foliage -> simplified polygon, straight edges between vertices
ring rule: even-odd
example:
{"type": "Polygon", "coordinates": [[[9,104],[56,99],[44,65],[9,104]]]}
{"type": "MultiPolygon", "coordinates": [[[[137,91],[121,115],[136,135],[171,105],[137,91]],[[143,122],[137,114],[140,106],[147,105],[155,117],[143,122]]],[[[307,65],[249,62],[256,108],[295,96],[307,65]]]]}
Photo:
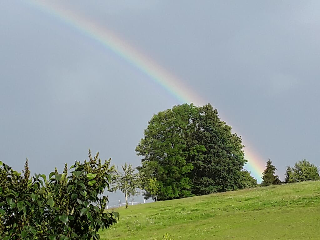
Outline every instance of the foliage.
{"type": "Polygon", "coordinates": [[[285,177],[285,183],[291,183],[296,182],[294,178],[294,174],[293,170],[289,165],[286,170],[285,177]]]}
{"type": "Polygon", "coordinates": [[[246,170],[242,170],[241,173],[241,178],[240,183],[241,183],[240,187],[241,189],[257,187],[258,183],[257,185],[257,180],[250,175],[250,174],[251,173],[246,170]]]}
{"type": "Polygon", "coordinates": [[[115,183],[114,190],[118,190],[118,189],[124,193],[125,197],[126,204],[126,208],[128,208],[128,199],[129,197],[134,196],[138,193],[137,190],[139,188],[140,184],[140,179],[138,173],[135,173],[135,169],[133,168],[131,164],[124,163],[126,164],[122,166],[122,172],[117,172],[117,174],[115,178],[115,183]]]}
{"type": "Polygon", "coordinates": [[[145,186],[146,191],[151,194],[152,199],[154,199],[154,201],[157,201],[157,197],[159,189],[159,184],[156,178],[152,178],[147,180],[147,186],[145,186]]]}
{"type": "MultiPolygon", "coordinates": [[[[142,165],[139,170],[142,175],[149,179],[156,179],[157,187],[157,195],[159,200],[171,199],[211,193],[237,189],[241,186],[241,171],[246,161],[244,158],[243,147],[241,138],[235,134],[231,133],[231,127],[221,120],[218,115],[218,111],[209,104],[202,107],[197,107],[191,104],[182,104],[161,112],[153,116],[145,132],[145,136],[140,142],[136,148],[136,153],[142,157],[142,165]]],[[[145,184],[145,189],[148,193],[148,184],[145,184]]]]}
{"type": "Polygon", "coordinates": [[[50,174],[48,179],[44,174],[36,174],[31,180],[27,160],[25,167],[23,176],[4,163],[0,162],[0,216],[1,228],[0,237],[3,239],[48,239],[52,240],[59,239],[99,239],[98,229],[108,228],[112,224],[116,222],[117,213],[109,213],[104,211],[108,200],[105,196],[99,197],[109,185],[114,169],[109,160],[102,164],[98,154],[93,158],[89,149],[89,161],[83,163],[77,162],[71,167],[72,171],[68,177],[67,165],[61,175],[56,170],[50,174]]]}
{"type": "Polygon", "coordinates": [[[278,179],[280,178],[276,175],[275,176],[276,167],[273,165],[271,160],[269,159],[267,162],[266,168],[262,174],[263,174],[262,180],[263,178],[263,180],[261,184],[262,186],[266,186],[279,184],[282,182],[278,179]]]}
{"type": "Polygon", "coordinates": [[[146,174],[145,175],[146,169],[143,170],[142,171],[140,166],[137,167],[137,168],[139,172],[140,183],[141,185],[140,187],[145,190],[144,191],[143,194],[145,199],[147,199],[151,198],[155,201],[157,201],[159,190],[159,183],[156,178],[150,178],[150,175],[146,174]]]}
{"type": "Polygon", "coordinates": [[[189,158],[193,166],[193,169],[188,176],[192,179],[193,185],[193,193],[197,195],[209,194],[209,193],[235,190],[241,187],[241,171],[245,163],[242,140],[237,134],[231,132],[232,128],[219,118],[218,111],[209,104],[199,108],[196,114],[193,118],[193,133],[189,141],[189,147],[190,151],[189,158]]]}
{"type": "Polygon", "coordinates": [[[320,179],[319,175],[319,171],[317,167],[313,164],[312,164],[305,159],[304,160],[297,162],[293,168],[289,167],[287,167],[285,181],[287,183],[299,182],[311,180],[318,180],[320,179]]]}
{"type": "Polygon", "coordinates": [[[194,240],[211,239],[261,239],[265,240],[274,239],[319,239],[320,234],[318,209],[320,209],[320,200],[319,195],[320,181],[310,181],[293,184],[279,185],[220,193],[168,201],[160,201],[151,203],[132,206],[128,212],[123,207],[118,210],[123,219],[118,223],[101,232],[101,239],[124,239],[128,240],[143,239],[163,239],[164,234],[170,234],[171,239],[190,239],[194,240]]]}

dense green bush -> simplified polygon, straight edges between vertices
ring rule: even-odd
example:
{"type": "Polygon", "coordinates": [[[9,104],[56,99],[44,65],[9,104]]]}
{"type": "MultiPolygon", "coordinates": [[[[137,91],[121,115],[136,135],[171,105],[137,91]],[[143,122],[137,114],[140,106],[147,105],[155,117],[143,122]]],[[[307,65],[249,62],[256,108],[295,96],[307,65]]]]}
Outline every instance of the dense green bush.
{"type": "Polygon", "coordinates": [[[82,239],[99,239],[98,233],[99,229],[107,228],[117,220],[118,214],[114,213],[105,212],[106,205],[108,200],[106,196],[100,197],[106,188],[108,188],[115,170],[110,164],[110,160],[106,161],[102,164],[98,154],[93,158],[89,150],[89,160],[83,163],[77,162],[71,167],[70,176],[68,174],[66,165],[62,175],[56,170],[49,175],[49,179],[44,175],[36,174],[31,180],[27,161],[23,174],[19,173],[0,161],[0,235],[1,239],[82,239]]]}

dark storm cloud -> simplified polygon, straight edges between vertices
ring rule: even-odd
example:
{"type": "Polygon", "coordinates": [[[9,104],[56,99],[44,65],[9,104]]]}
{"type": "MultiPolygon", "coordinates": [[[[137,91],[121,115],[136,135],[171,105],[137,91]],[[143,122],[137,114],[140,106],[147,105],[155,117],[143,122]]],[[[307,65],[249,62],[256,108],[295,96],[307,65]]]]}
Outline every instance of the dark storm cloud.
{"type": "MultiPolygon", "coordinates": [[[[262,161],[271,158],[283,179],[285,167],[305,158],[316,164],[320,165],[318,142],[320,133],[318,129],[319,75],[319,34],[320,18],[317,12],[320,4],[316,1],[152,1],[142,0],[133,4],[126,1],[90,1],[61,1],[62,5],[72,6],[74,10],[114,31],[123,39],[187,83],[196,92],[217,108],[226,121],[234,127],[260,156],[262,161]]],[[[24,159],[28,156],[33,172],[51,172],[56,165],[61,170],[65,162],[72,164],[74,160],[86,159],[87,150],[100,151],[103,158],[112,157],[115,164],[131,163],[138,165],[139,159],[133,150],[143,135],[143,131],[153,114],[179,103],[175,98],[122,58],[64,22],[34,6],[21,1],[0,2],[0,158],[18,170],[23,168],[24,159]]]]}

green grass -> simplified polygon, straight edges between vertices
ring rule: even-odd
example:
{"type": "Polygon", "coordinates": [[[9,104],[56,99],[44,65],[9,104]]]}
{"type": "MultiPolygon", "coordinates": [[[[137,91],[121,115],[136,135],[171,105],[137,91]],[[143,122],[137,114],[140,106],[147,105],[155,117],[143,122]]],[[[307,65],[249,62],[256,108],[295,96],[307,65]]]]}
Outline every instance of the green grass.
{"type": "Polygon", "coordinates": [[[122,208],[116,209],[120,214],[120,221],[110,228],[101,232],[101,239],[171,239],[286,239],[320,239],[320,181],[257,188],[182,199],[131,206],[127,209],[122,208]],[[164,234],[170,237],[164,238],[164,234]]]}

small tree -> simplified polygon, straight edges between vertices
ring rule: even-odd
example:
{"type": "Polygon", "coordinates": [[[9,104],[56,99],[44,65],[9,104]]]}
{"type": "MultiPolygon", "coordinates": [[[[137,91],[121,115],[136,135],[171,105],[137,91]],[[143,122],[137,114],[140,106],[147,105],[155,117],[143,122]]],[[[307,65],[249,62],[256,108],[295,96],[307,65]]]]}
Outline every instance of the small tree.
{"type": "Polygon", "coordinates": [[[285,181],[286,183],[290,183],[295,182],[294,178],[294,174],[293,170],[289,165],[286,170],[285,177],[285,181]]]}
{"type": "Polygon", "coordinates": [[[319,180],[320,178],[318,168],[313,164],[312,164],[305,159],[304,160],[297,162],[293,168],[289,167],[287,168],[286,175],[286,180],[285,178],[286,183],[299,182],[311,180],[319,180]]]}
{"type": "Polygon", "coordinates": [[[266,168],[263,173],[263,177],[262,178],[263,180],[261,184],[262,186],[266,186],[279,184],[282,182],[278,179],[280,178],[276,175],[275,176],[276,167],[271,163],[273,162],[269,159],[267,162],[266,168]]]}
{"type": "Polygon", "coordinates": [[[140,181],[142,181],[141,186],[145,191],[143,194],[145,199],[149,199],[150,197],[155,201],[157,201],[159,190],[159,183],[156,178],[151,178],[149,179],[144,179],[140,181]]]}
{"type": "Polygon", "coordinates": [[[241,184],[240,188],[252,188],[257,186],[257,180],[249,174],[251,173],[246,170],[242,170],[241,173],[241,184]]]}
{"type": "Polygon", "coordinates": [[[122,166],[122,172],[118,172],[114,180],[115,184],[114,190],[118,190],[118,189],[124,193],[125,197],[126,204],[126,208],[128,208],[128,198],[132,196],[134,196],[138,193],[137,189],[138,189],[140,185],[140,181],[138,173],[135,173],[135,169],[133,168],[131,164],[124,163],[126,164],[122,166]]]}

